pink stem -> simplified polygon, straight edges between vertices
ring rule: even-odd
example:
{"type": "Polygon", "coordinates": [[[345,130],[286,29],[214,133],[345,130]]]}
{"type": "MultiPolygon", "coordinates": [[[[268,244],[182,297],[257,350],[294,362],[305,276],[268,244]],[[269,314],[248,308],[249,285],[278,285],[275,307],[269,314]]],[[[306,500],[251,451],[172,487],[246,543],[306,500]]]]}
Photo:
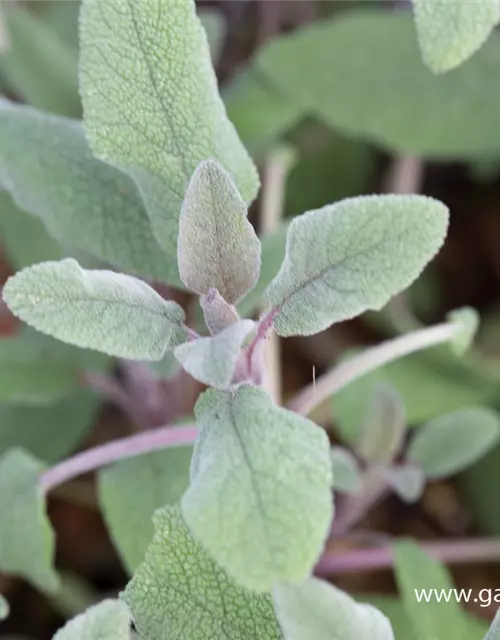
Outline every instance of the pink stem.
{"type": "Polygon", "coordinates": [[[252,368],[254,357],[254,353],[259,343],[267,337],[272,330],[274,319],[279,312],[279,308],[272,308],[263,315],[259,322],[255,336],[247,349],[247,358],[250,368],[252,368]]]}

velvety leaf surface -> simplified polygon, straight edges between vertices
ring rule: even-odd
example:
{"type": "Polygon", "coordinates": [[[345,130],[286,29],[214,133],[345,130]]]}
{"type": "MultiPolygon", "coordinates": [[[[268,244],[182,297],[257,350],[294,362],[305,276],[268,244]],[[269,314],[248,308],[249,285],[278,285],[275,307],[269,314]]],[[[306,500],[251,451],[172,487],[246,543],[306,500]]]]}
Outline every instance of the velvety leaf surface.
{"type": "Polygon", "coordinates": [[[488,409],[479,407],[470,407],[441,416],[425,424],[417,430],[410,443],[407,453],[408,459],[423,470],[426,476],[431,479],[436,479],[452,475],[466,468],[476,462],[497,444],[500,438],[500,418],[496,413],[488,409]]]}
{"type": "Polygon", "coordinates": [[[125,604],[119,601],[109,599],[103,601],[98,604],[91,607],[81,614],[72,619],[60,630],[55,635],[53,640],[131,640],[130,621],[130,614],[125,604]]]}
{"type": "Polygon", "coordinates": [[[274,588],[273,595],[279,622],[287,640],[358,640],[395,640],[389,620],[372,605],[356,603],[348,594],[328,583],[316,578],[310,578],[297,585],[281,582],[274,588]]]}
{"type": "Polygon", "coordinates": [[[150,0],[138,3],[127,0],[85,0],[82,8],[80,26],[81,45],[80,82],[87,131],[94,151],[98,157],[124,168],[135,179],[144,198],[157,236],[168,256],[173,258],[176,254],[178,218],[181,204],[188,182],[201,160],[213,159],[222,164],[234,179],[245,201],[252,201],[258,189],[258,176],[250,157],[242,145],[232,124],[228,119],[217,89],[217,82],[211,63],[206,34],[196,14],[194,1],[190,0],[170,2],[166,11],[163,0],[150,0]]]}
{"type": "Polygon", "coordinates": [[[285,258],[279,273],[269,286],[265,294],[266,304],[279,310],[273,323],[279,335],[288,336],[297,334],[308,335],[320,332],[333,323],[351,318],[369,309],[380,309],[393,295],[411,284],[440,247],[445,237],[448,223],[448,210],[441,202],[422,196],[390,196],[364,196],[345,200],[305,214],[293,220],[289,227],[285,258]]]}
{"type": "Polygon", "coordinates": [[[200,297],[200,304],[202,308],[205,322],[206,325],[212,335],[217,334],[240,319],[234,306],[225,301],[216,289],[209,289],[208,293],[200,297]]]}
{"type": "Polygon", "coordinates": [[[277,640],[282,637],[276,620],[270,595],[252,593],[235,584],[193,538],[183,519],[179,509],[170,507],[157,512],[154,519],[156,533],[143,562],[128,585],[123,597],[131,610],[135,624],[141,636],[147,638],[167,638],[171,640],[252,640],[256,638],[277,640]]]}
{"type": "Polygon", "coordinates": [[[178,502],[189,484],[189,467],[192,451],[192,447],[177,447],[139,456],[123,461],[102,470],[99,475],[99,500],[107,526],[127,569],[132,574],[144,559],[147,548],[153,537],[154,530],[152,521],[154,512],[161,507],[178,502]]]}
{"type": "Polygon", "coordinates": [[[187,190],[180,215],[178,245],[178,261],[180,277],[188,288],[200,294],[206,294],[214,287],[228,303],[234,303],[256,284],[260,265],[260,243],[251,224],[247,221],[247,208],[236,187],[227,173],[216,162],[208,161],[200,164],[193,176],[187,190]]]}
{"type": "Polygon", "coordinates": [[[62,242],[69,243],[123,269],[162,281],[178,283],[177,264],[163,254],[152,232],[150,222],[135,185],[130,177],[94,157],[86,141],[81,123],[41,112],[31,108],[0,101],[0,182],[9,190],[20,207],[41,218],[51,234],[62,242]]]}
{"type": "Polygon", "coordinates": [[[447,0],[413,0],[415,18],[420,46],[424,60],[431,70],[437,73],[445,72],[458,66],[477,51],[489,36],[492,30],[500,20],[500,4],[495,0],[451,1],[447,0]]]}
{"type": "Polygon", "coordinates": [[[37,486],[38,475],[43,471],[43,465],[29,454],[20,449],[12,449],[0,457],[0,511],[2,515],[0,522],[0,569],[5,572],[21,575],[42,590],[53,591],[58,587],[58,579],[53,567],[54,543],[54,534],[45,512],[45,502],[41,491],[37,486]]]}
{"type": "Polygon", "coordinates": [[[331,448],[330,456],[332,465],[333,477],[333,486],[334,490],[345,493],[354,493],[361,488],[360,470],[356,459],[350,451],[342,447],[335,446],[331,448]]]}
{"type": "Polygon", "coordinates": [[[42,263],[22,270],[8,280],[3,289],[4,299],[13,313],[39,330],[67,342],[82,347],[95,349],[119,357],[143,360],[161,360],[167,350],[181,343],[185,338],[185,331],[183,327],[184,313],[181,307],[173,302],[165,301],[147,284],[130,276],[102,270],[83,270],[74,259],[67,259],[62,261],[42,263]]]}
{"type": "Polygon", "coordinates": [[[278,580],[299,581],[309,574],[321,552],[332,517],[332,477],[328,440],[324,431],[308,420],[284,409],[275,407],[265,391],[244,383],[233,391],[208,390],[201,396],[194,410],[200,431],[195,446],[191,468],[191,485],[182,500],[183,514],[191,530],[217,562],[242,585],[260,591],[270,590],[278,580]]]}

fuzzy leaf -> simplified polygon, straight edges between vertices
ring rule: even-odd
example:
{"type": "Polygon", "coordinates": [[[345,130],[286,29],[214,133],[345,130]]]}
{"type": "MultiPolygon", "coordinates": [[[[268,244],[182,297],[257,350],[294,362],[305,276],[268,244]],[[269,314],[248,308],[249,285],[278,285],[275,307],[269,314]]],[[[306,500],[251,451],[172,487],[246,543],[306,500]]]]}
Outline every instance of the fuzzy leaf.
{"type": "Polygon", "coordinates": [[[178,508],[171,507],[157,512],[154,517],[155,535],[146,555],[146,559],[139,567],[123,596],[132,612],[136,627],[142,637],[175,640],[229,640],[280,639],[281,635],[274,613],[271,597],[267,594],[257,594],[247,591],[232,581],[192,537],[178,508]]]}
{"type": "Polygon", "coordinates": [[[483,640],[500,640],[500,607],[497,611],[489,629],[483,640]]]}
{"type": "Polygon", "coordinates": [[[281,583],[274,588],[273,596],[279,622],[287,640],[358,640],[395,640],[389,620],[372,605],[356,603],[348,594],[328,583],[316,578],[309,578],[301,583],[296,585],[281,583]]]}
{"type": "Polygon", "coordinates": [[[356,459],[349,450],[335,445],[331,450],[330,455],[333,473],[333,486],[334,490],[345,493],[356,493],[361,487],[360,469],[356,459]]]}
{"type": "Polygon", "coordinates": [[[228,174],[216,162],[208,161],[200,164],[190,182],[182,207],[179,224],[178,259],[180,277],[188,288],[200,294],[207,294],[211,288],[217,289],[223,298],[233,304],[255,285],[258,277],[260,264],[260,243],[251,224],[248,222],[246,205],[228,174]]]}
{"type": "Polygon", "coordinates": [[[447,314],[447,320],[452,321],[460,327],[460,330],[455,337],[451,344],[454,351],[458,355],[462,355],[470,346],[478,329],[479,321],[478,313],[473,308],[465,307],[453,311],[447,314]]]}
{"type": "Polygon", "coordinates": [[[0,182],[9,190],[20,207],[41,218],[51,234],[62,242],[66,242],[121,268],[146,276],[176,284],[178,279],[176,262],[167,258],[161,250],[150,227],[150,222],[136,187],[128,176],[94,157],[85,138],[81,124],[75,121],[39,112],[31,108],[13,104],[3,100],[0,104],[0,182]]]}
{"type": "Polygon", "coordinates": [[[33,106],[69,116],[77,116],[80,112],[80,102],[78,93],[77,52],[63,42],[47,23],[26,8],[16,3],[11,2],[3,4],[3,12],[10,39],[9,51],[0,55],[0,72],[17,94],[33,106]]]}
{"type": "Polygon", "coordinates": [[[8,617],[10,610],[9,604],[8,602],[3,595],[0,594],[0,621],[4,620],[8,617]]]}
{"type": "Polygon", "coordinates": [[[0,570],[23,576],[43,591],[54,591],[58,586],[58,578],[53,568],[54,542],[54,534],[45,512],[44,498],[37,484],[38,477],[44,466],[29,454],[20,449],[11,449],[0,457],[0,511],[2,515],[0,522],[0,570]]]}
{"type": "Polygon", "coordinates": [[[359,454],[369,463],[382,465],[390,463],[399,452],[404,440],[406,429],[406,416],[404,404],[397,390],[388,384],[380,383],[374,388],[368,407],[368,411],[363,422],[356,449],[359,454]]]}
{"type": "Polygon", "coordinates": [[[425,485],[425,476],[422,470],[418,467],[409,464],[386,468],[384,471],[384,476],[390,486],[399,498],[407,503],[413,503],[421,498],[425,485]]]}
{"type": "Polygon", "coordinates": [[[422,469],[428,479],[437,479],[452,475],[466,468],[476,462],[498,443],[500,439],[500,418],[496,413],[488,409],[480,407],[471,407],[446,414],[431,421],[420,427],[410,442],[407,454],[408,460],[422,469]]]}
{"type": "Polygon", "coordinates": [[[389,195],[352,198],[307,213],[293,220],[289,227],[285,258],[279,273],[269,286],[265,294],[265,302],[278,310],[274,323],[278,335],[287,336],[298,334],[308,335],[320,332],[332,324],[354,317],[369,309],[380,309],[395,294],[411,284],[440,247],[445,237],[448,223],[448,209],[441,203],[425,196],[401,196],[389,195]]]}
{"type": "Polygon", "coordinates": [[[195,410],[200,433],[195,446],[191,468],[191,484],[181,503],[186,522],[195,536],[222,567],[243,586],[259,591],[270,590],[275,582],[281,580],[298,581],[309,574],[321,552],[332,519],[331,471],[328,440],[324,431],[305,418],[275,406],[265,391],[244,383],[233,391],[207,390],[198,401],[195,410]]]}
{"type": "Polygon", "coordinates": [[[184,311],[176,303],[164,300],[150,287],[143,282],[130,276],[102,270],[83,270],[74,259],[68,259],[58,262],[46,262],[22,270],[8,280],[3,290],[4,299],[13,313],[39,330],[59,339],[81,347],[96,349],[108,354],[130,359],[149,360],[161,360],[167,350],[183,342],[186,333],[183,327],[184,311]]]}
{"type": "Polygon", "coordinates": [[[130,622],[131,624],[130,615],[126,606],[120,601],[108,599],[103,601],[98,604],[91,607],[81,614],[72,619],[61,629],[54,635],[53,640],[131,640],[130,622]]]}
{"type": "Polygon", "coordinates": [[[227,302],[223,298],[216,289],[209,289],[208,293],[200,297],[200,304],[202,308],[206,325],[212,335],[217,334],[229,326],[235,323],[240,319],[235,308],[227,302]]]}
{"type": "Polygon", "coordinates": [[[489,36],[492,30],[500,20],[500,5],[497,0],[413,0],[415,18],[420,46],[423,58],[430,69],[436,73],[446,72],[458,66],[477,51],[489,36]]]}
{"type": "Polygon", "coordinates": [[[252,320],[240,320],[225,329],[215,336],[203,338],[185,343],[174,350],[175,356],[185,370],[193,377],[206,385],[226,389],[232,380],[236,363],[242,346],[246,338],[254,328],[255,324],[252,320]]]}
{"type": "Polygon", "coordinates": [[[154,532],[152,519],[155,511],[161,507],[178,502],[189,484],[189,467],[192,451],[192,447],[177,447],[125,460],[101,471],[99,475],[99,500],[108,528],[127,569],[132,575],[145,556],[146,550],[153,537],[154,532]]]}
{"type": "Polygon", "coordinates": [[[176,256],[178,217],[184,193],[194,171],[202,160],[214,159],[223,165],[235,181],[245,201],[249,202],[255,197],[259,184],[256,169],[227,116],[217,88],[217,82],[211,63],[206,34],[196,14],[194,1],[171,2],[165,11],[164,0],[133,2],[126,0],[84,0],[80,20],[81,51],[80,64],[80,81],[86,128],[93,149],[98,157],[121,167],[135,179],[143,196],[158,239],[169,257],[176,256]]]}

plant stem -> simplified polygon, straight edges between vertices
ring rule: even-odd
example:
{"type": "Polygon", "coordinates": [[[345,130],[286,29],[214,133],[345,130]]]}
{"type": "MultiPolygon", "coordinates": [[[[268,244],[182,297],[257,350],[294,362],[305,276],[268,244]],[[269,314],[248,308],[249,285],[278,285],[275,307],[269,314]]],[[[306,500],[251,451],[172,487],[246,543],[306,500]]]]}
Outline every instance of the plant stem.
{"type": "Polygon", "coordinates": [[[344,505],[344,509],[339,511],[333,521],[330,535],[335,536],[343,534],[347,532],[353,527],[390,494],[390,490],[386,482],[381,478],[375,478],[368,476],[364,489],[360,493],[347,496],[344,505]]]}
{"type": "MultiPolygon", "coordinates": [[[[316,566],[315,573],[322,576],[362,571],[372,571],[391,568],[393,564],[393,552],[391,546],[383,547],[354,549],[350,550],[326,551],[316,566]]],[[[477,539],[468,539],[454,540],[450,542],[436,541],[421,543],[421,547],[433,557],[445,563],[454,564],[467,564],[496,561],[500,563],[500,540],[492,538],[479,538],[477,539]]]]}
{"type": "Polygon", "coordinates": [[[315,384],[311,384],[293,398],[288,408],[303,415],[307,415],[317,406],[344,387],[381,366],[414,352],[452,340],[455,334],[462,329],[452,322],[447,322],[407,334],[368,349],[362,353],[341,364],[318,379],[315,384]]]}
{"type": "Polygon", "coordinates": [[[195,440],[197,433],[196,426],[169,426],[160,428],[117,440],[79,453],[42,473],[39,479],[39,487],[45,492],[73,478],[88,472],[93,471],[116,461],[148,453],[165,448],[180,446],[190,444],[195,440]]]}

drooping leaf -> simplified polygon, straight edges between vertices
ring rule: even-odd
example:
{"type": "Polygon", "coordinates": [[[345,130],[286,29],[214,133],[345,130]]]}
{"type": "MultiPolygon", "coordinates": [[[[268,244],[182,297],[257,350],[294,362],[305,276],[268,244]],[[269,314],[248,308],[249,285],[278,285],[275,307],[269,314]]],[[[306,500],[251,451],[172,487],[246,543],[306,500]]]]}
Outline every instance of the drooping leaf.
{"type": "Polygon", "coordinates": [[[9,604],[8,602],[3,595],[0,594],[0,621],[4,620],[8,617],[10,610],[9,604]]]}
{"type": "Polygon", "coordinates": [[[334,490],[345,493],[354,493],[361,488],[360,470],[356,459],[349,450],[335,445],[331,450],[330,455],[333,473],[333,486],[334,490]]]}
{"type": "Polygon", "coordinates": [[[310,573],[321,552],[332,517],[331,472],[328,440],[324,431],[305,418],[273,405],[268,395],[260,389],[244,383],[232,391],[208,390],[201,396],[194,410],[200,431],[195,447],[191,468],[191,484],[181,503],[186,522],[195,536],[222,567],[242,585],[258,591],[270,590],[278,580],[299,581],[310,573]]]}
{"type": "Polygon", "coordinates": [[[291,103],[299,103],[304,110],[314,114],[341,132],[375,142],[396,152],[447,159],[451,157],[460,158],[495,155],[500,149],[500,114],[495,107],[498,100],[498,85],[493,81],[500,62],[500,38],[494,34],[485,45],[467,64],[444,76],[435,76],[422,62],[412,17],[407,12],[394,12],[369,8],[346,12],[276,39],[260,51],[253,65],[269,85],[291,103]]]}
{"type": "Polygon", "coordinates": [[[130,276],[102,270],[83,270],[74,259],[67,259],[59,262],[46,262],[22,270],[8,280],[3,289],[4,299],[13,313],[39,330],[76,346],[94,349],[123,358],[146,360],[161,360],[167,350],[183,342],[185,338],[184,313],[181,307],[174,302],[166,301],[144,282],[130,276]]]}
{"type": "Polygon", "coordinates": [[[103,601],[98,604],[91,607],[81,614],[72,619],[61,629],[54,636],[53,640],[130,640],[132,636],[130,628],[131,621],[130,614],[125,604],[119,601],[109,599],[103,601]]]}
{"type": "Polygon", "coordinates": [[[202,308],[206,326],[212,335],[217,334],[229,326],[235,323],[240,319],[234,306],[225,301],[216,289],[212,288],[204,295],[200,297],[200,304],[202,308]]]}
{"type": "Polygon", "coordinates": [[[232,581],[192,537],[178,508],[171,507],[157,512],[154,517],[155,535],[146,555],[146,559],[139,567],[123,596],[131,610],[137,630],[143,638],[168,638],[172,640],[252,640],[259,638],[272,640],[282,638],[274,613],[271,597],[267,594],[255,594],[244,589],[232,581]]]}
{"type": "Polygon", "coordinates": [[[8,82],[15,92],[35,107],[70,116],[77,116],[80,112],[80,102],[78,94],[77,52],[63,42],[48,24],[25,8],[14,2],[9,2],[2,6],[10,41],[10,46],[8,52],[0,54],[0,73],[8,82]]]}
{"type": "Polygon", "coordinates": [[[156,510],[169,504],[177,503],[189,484],[189,465],[192,451],[192,447],[176,447],[122,461],[100,472],[99,477],[99,500],[108,528],[127,569],[132,574],[144,559],[147,548],[153,537],[153,515],[156,510]]]}
{"type": "Polygon", "coordinates": [[[269,286],[265,294],[266,303],[279,311],[273,323],[279,335],[286,336],[297,334],[309,335],[323,330],[333,323],[351,318],[369,309],[379,309],[395,294],[411,284],[440,247],[446,234],[448,219],[448,210],[441,202],[422,196],[390,196],[364,196],[345,200],[295,218],[290,225],[287,238],[286,256],[279,273],[269,286]]]}
{"type": "Polygon", "coordinates": [[[328,583],[316,578],[309,578],[299,584],[280,583],[274,588],[273,595],[278,619],[287,640],[358,640],[395,640],[389,620],[372,605],[358,603],[345,592],[328,583]]]}
{"type": "Polygon", "coordinates": [[[427,478],[436,479],[452,475],[466,468],[476,462],[497,444],[500,439],[500,418],[496,413],[488,409],[480,407],[471,407],[446,414],[428,422],[417,430],[410,443],[407,453],[408,460],[422,469],[427,478]]]}
{"type": "Polygon", "coordinates": [[[239,353],[244,342],[256,324],[251,320],[240,320],[225,329],[215,336],[203,338],[185,343],[177,347],[174,351],[175,356],[185,370],[193,377],[206,385],[218,388],[227,388],[232,380],[239,353]]]}
{"type": "Polygon", "coordinates": [[[404,502],[413,503],[417,501],[421,496],[425,487],[425,475],[420,468],[410,464],[406,464],[387,468],[384,471],[384,476],[390,486],[393,490],[404,502]]]}
{"type": "Polygon", "coordinates": [[[13,104],[4,100],[0,102],[0,182],[9,190],[20,207],[41,218],[52,236],[63,242],[68,243],[126,270],[162,281],[178,283],[177,264],[164,255],[157,242],[151,229],[150,222],[136,187],[128,176],[94,157],[86,141],[81,123],[68,119],[39,112],[31,108],[13,104]]]}
{"type": "Polygon", "coordinates": [[[493,621],[484,639],[485,640],[500,640],[500,609],[497,609],[497,612],[493,621]]]}
{"type": "Polygon", "coordinates": [[[492,30],[500,20],[500,4],[495,0],[452,1],[446,0],[413,0],[415,18],[420,46],[423,58],[430,69],[436,73],[446,72],[460,65],[478,50],[489,36],[492,30]]]}
{"type": "Polygon", "coordinates": [[[217,289],[223,298],[230,303],[235,303],[250,289],[254,286],[258,277],[260,262],[260,243],[251,224],[248,222],[246,205],[228,174],[215,162],[207,161],[200,164],[193,176],[187,189],[180,216],[178,246],[178,261],[180,277],[188,288],[200,294],[207,294],[211,288],[217,289]]]}
{"type": "Polygon", "coordinates": [[[5,572],[17,574],[26,578],[40,589],[50,591],[57,589],[58,579],[53,567],[54,543],[54,534],[45,512],[44,498],[37,484],[38,477],[44,466],[29,454],[20,449],[11,449],[0,457],[0,511],[2,515],[0,522],[0,569],[5,572]]]}
{"type": "Polygon", "coordinates": [[[426,554],[417,544],[409,540],[401,540],[394,545],[394,565],[397,584],[403,600],[407,614],[415,631],[415,640],[448,640],[452,638],[463,640],[469,639],[464,613],[456,599],[452,598],[444,605],[432,596],[429,601],[419,602],[416,596],[417,592],[421,594],[421,589],[441,591],[453,589],[453,583],[450,575],[446,567],[426,554]]]}
{"type": "Polygon", "coordinates": [[[81,51],[80,64],[80,84],[84,108],[86,129],[96,156],[125,169],[136,181],[142,194],[159,241],[169,257],[176,255],[178,219],[181,204],[187,184],[199,163],[207,159],[216,160],[230,173],[245,201],[249,202],[255,197],[258,187],[257,172],[226,113],[217,89],[217,82],[211,63],[206,34],[196,14],[194,0],[169,3],[168,10],[164,10],[163,0],[153,0],[138,3],[125,0],[84,0],[80,20],[81,51]]]}

